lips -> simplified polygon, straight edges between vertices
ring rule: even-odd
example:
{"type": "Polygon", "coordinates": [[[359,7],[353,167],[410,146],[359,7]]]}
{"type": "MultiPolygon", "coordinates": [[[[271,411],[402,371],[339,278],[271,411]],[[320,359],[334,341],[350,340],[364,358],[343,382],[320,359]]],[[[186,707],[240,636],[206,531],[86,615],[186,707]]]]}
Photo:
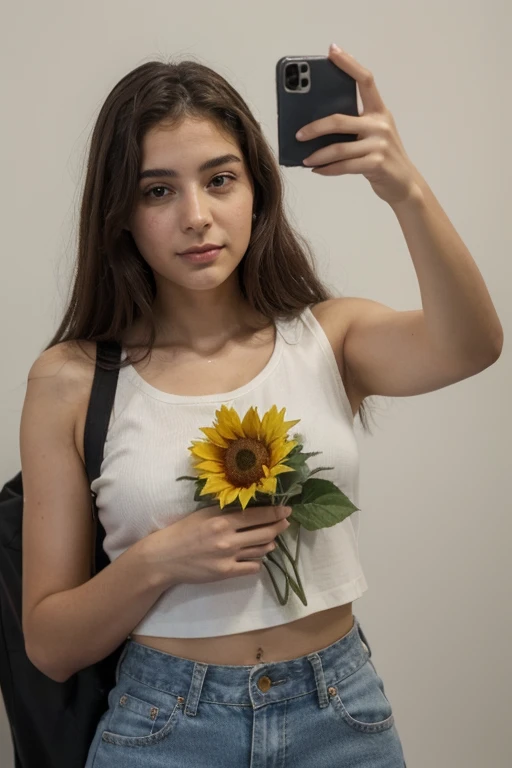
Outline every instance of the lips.
{"type": "Polygon", "coordinates": [[[184,255],[188,253],[195,253],[204,252],[223,247],[219,245],[212,243],[206,243],[202,245],[192,246],[186,249],[187,250],[178,254],[180,255],[184,255]]]}
{"type": "Polygon", "coordinates": [[[218,255],[221,251],[224,246],[220,246],[207,250],[199,251],[180,254],[180,257],[194,263],[205,263],[214,260],[218,255]]]}

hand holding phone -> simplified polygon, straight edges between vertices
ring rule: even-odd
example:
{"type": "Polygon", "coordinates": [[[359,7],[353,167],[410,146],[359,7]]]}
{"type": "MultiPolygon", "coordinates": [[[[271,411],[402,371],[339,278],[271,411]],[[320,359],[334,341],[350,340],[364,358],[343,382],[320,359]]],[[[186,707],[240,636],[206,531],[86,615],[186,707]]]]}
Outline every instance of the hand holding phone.
{"type": "Polygon", "coordinates": [[[276,80],[278,123],[278,159],[280,165],[288,167],[303,166],[303,160],[314,152],[333,143],[355,141],[358,134],[333,134],[321,136],[308,141],[299,142],[295,136],[298,130],[309,123],[336,113],[358,116],[357,91],[356,80],[338,67],[328,57],[316,56],[288,56],[280,59],[276,66],[276,80]]]}

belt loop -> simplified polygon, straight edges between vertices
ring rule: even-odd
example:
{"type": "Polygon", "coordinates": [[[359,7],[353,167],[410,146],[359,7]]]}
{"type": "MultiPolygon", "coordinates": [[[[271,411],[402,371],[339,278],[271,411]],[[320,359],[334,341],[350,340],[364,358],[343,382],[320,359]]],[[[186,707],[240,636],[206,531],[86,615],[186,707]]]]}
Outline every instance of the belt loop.
{"type": "Polygon", "coordinates": [[[316,683],[319,702],[319,707],[324,708],[329,706],[329,701],[323,668],[320,656],[316,653],[307,656],[313,668],[316,683]]]}
{"type": "Polygon", "coordinates": [[[372,655],[372,653],[370,645],[367,639],[359,621],[355,616],[355,620],[357,624],[359,634],[362,641],[366,646],[368,650],[369,656],[370,658],[372,655]]]}
{"type": "Polygon", "coordinates": [[[189,691],[185,708],[185,714],[192,716],[196,716],[197,712],[198,704],[201,694],[205,676],[208,668],[208,664],[197,662],[195,662],[189,691]]]}

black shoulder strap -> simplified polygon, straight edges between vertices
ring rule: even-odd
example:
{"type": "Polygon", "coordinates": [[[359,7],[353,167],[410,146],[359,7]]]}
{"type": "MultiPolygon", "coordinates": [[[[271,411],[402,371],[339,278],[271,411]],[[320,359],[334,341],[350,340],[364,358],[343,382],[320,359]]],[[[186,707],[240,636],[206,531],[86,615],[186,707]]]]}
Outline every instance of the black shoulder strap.
{"type": "MultiPolygon", "coordinates": [[[[84,450],[86,469],[89,485],[100,475],[101,464],[103,460],[104,446],[107,433],[117,385],[119,369],[107,370],[100,367],[99,362],[115,363],[119,361],[121,356],[121,345],[114,341],[102,341],[97,343],[97,351],[95,371],[88,408],[84,433],[84,450]]],[[[93,516],[96,521],[95,572],[108,564],[108,560],[103,550],[104,529],[98,519],[95,497],[92,493],[93,509],[93,516]]]]}
{"type": "Polygon", "coordinates": [[[100,470],[103,457],[103,450],[115,396],[119,370],[107,370],[99,366],[99,361],[114,363],[120,361],[121,348],[118,342],[97,342],[96,366],[86,420],[84,435],[84,450],[86,469],[90,483],[100,475],[100,470]]]}

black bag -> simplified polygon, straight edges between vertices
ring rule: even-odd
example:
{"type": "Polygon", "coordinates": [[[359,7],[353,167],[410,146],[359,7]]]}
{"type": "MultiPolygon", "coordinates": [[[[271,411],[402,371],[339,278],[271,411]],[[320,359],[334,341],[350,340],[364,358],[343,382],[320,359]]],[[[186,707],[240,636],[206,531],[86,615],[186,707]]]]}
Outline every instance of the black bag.
{"type": "MultiPolygon", "coordinates": [[[[11,730],[16,768],[83,768],[101,715],[108,709],[108,693],[114,685],[117,663],[127,640],[103,660],[80,671],[63,683],[52,680],[37,669],[27,657],[22,629],[22,533],[23,498],[22,476],[20,472],[5,485],[0,493],[0,685],[11,730]]],[[[90,482],[99,476],[105,441],[118,379],[118,370],[108,370],[98,367],[98,360],[118,362],[122,348],[115,342],[97,342],[97,361],[85,425],[84,446],[87,474],[90,482]]],[[[92,493],[92,508],[96,526],[95,555],[92,576],[107,565],[110,561],[103,549],[105,531],[98,519],[95,497],[92,493]]]]}

